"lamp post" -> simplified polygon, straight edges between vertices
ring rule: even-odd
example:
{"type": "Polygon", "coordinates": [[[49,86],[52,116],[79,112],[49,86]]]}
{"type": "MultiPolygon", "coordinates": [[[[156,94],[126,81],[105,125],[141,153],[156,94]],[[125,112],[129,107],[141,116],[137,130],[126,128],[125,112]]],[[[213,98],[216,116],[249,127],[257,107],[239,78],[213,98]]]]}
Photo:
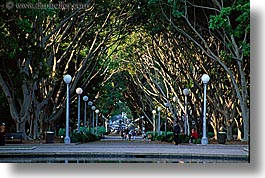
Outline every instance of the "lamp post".
{"type": "Polygon", "coordinates": [[[173,107],[174,118],[174,122],[175,124],[178,119],[178,115],[177,111],[178,113],[177,104],[178,100],[177,96],[174,96],[172,99],[175,104],[175,107],[173,107]]]}
{"type": "Polygon", "coordinates": [[[94,128],[95,128],[94,119],[94,112],[96,108],[97,107],[93,106],[91,107],[92,111],[92,123],[93,133],[95,133],[94,128]]]}
{"type": "Polygon", "coordinates": [[[86,102],[88,101],[88,97],[87,96],[83,96],[83,100],[85,104],[84,107],[84,128],[86,128],[86,102]]]}
{"type": "Polygon", "coordinates": [[[97,109],[95,110],[96,116],[96,134],[98,134],[98,119],[99,109],[97,109]]]}
{"type": "Polygon", "coordinates": [[[188,116],[187,111],[187,95],[189,95],[189,90],[190,89],[186,88],[183,90],[183,94],[185,95],[185,117],[184,124],[185,134],[190,135],[189,128],[188,116]]]}
{"type": "Polygon", "coordinates": [[[156,130],[155,128],[156,124],[155,126],[155,118],[156,110],[152,110],[153,118],[153,130],[154,134],[156,130]]]}
{"type": "Polygon", "coordinates": [[[68,74],[66,75],[65,75],[63,79],[67,86],[66,104],[66,135],[64,139],[64,143],[66,144],[70,144],[69,129],[69,85],[72,79],[72,77],[68,74]]]}
{"type": "Polygon", "coordinates": [[[141,116],[141,128],[142,136],[144,136],[144,129],[143,122],[144,116],[141,116]]]}
{"type": "Polygon", "coordinates": [[[158,113],[158,117],[157,126],[157,130],[159,136],[160,134],[160,118],[161,120],[160,116],[161,114],[160,113],[162,109],[163,108],[159,107],[157,109],[158,113]]]}
{"type": "Polygon", "coordinates": [[[82,88],[80,88],[80,87],[76,89],[76,92],[78,96],[78,133],[80,133],[80,95],[81,95],[83,91],[82,88]]]}
{"type": "MultiPolygon", "coordinates": [[[[165,132],[165,135],[167,135],[167,117],[169,105],[169,102],[168,102],[164,103],[164,104],[166,108],[166,112],[165,123],[165,130],[164,128],[165,132]]],[[[175,122],[174,121],[174,123],[175,123],[175,122]]]]}
{"type": "Polygon", "coordinates": [[[104,119],[105,125],[105,130],[107,133],[108,130],[107,119],[103,114],[102,117],[104,119]]]}
{"type": "Polygon", "coordinates": [[[204,96],[203,100],[204,104],[203,111],[203,136],[201,142],[201,144],[208,144],[208,139],[206,135],[206,97],[207,83],[208,83],[210,79],[209,75],[205,74],[204,73],[202,77],[201,78],[201,79],[204,85],[204,96]]]}
{"type": "MultiPolygon", "coordinates": [[[[91,112],[89,112],[89,117],[88,121],[89,133],[91,133],[91,112]]],[[[90,110],[93,104],[93,102],[92,101],[88,101],[88,106],[90,110]]]]}

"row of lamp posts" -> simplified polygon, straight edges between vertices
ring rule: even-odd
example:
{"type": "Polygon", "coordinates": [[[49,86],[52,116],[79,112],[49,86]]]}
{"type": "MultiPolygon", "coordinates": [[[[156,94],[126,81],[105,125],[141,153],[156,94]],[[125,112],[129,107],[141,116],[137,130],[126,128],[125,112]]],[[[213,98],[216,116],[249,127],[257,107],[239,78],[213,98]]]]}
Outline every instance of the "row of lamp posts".
{"type": "MultiPolygon", "coordinates": [[[[70,132],[69,127],[69,104],[70,100],[69,95],[69,85],[72,79],[72,77],[68,74],[66,75],[65,75],[63,79],[66,84],[67,88],[66,101],[66,135],[64,139],[64,143],[66,144],[70,144],[71,143],[69,135],[70,132]]],[[[93,117],[92,116],[93,130],[94,130],[96,124],[96,130],[95,134],[99,133],[98,132],[98,118],[99,110],[94,106],[92,101],[86,102],[88,101],[88,97],[87,96],[83,96],[83,100],[85,104],[84,115],[84,127],[86,127],[86,106],[87,108],[86,103],[92,109],[93,117]],[[94,121],[94,111],[96,114],[96,123],[94,121]]],[[[80,96],[83,92],[82,88],[78,88],[77,87],[76,92],[78,96],[78,127],[77,132],[80,133],[80,96]]],[[[90,125],[91,123],[89,123],[89,127],[90,125]]],[[[90,127],[89,130],[90,132],[90,127]]],[[[90,122],[90,118],[89,121],[90,122]]]]}
{"type": "MultiPolygon", "coordinates": [[[[208,83],[210,79],[209,75],[205,74],[201,77],[201,79],[204,85],[203,105],[203,135],[202,137],[201,144],[208,144],[208,139],[206,135],[206,97],[207,83],[208,83]]],[[[189,94],[189,89],[187,88],[186,87],[183,91],[183,93],[185,97],[185,106],[184,111],[185,109],[184,120],[184,133],[188,135],[190,135],[189,129],[190,130],[188,118],[187,103],[187,97],[189,94]]],[[[159,136],[160,134],[160,113],[162,109],[163,108],[159,107],[157,109],[158,113],[158,117],[157,122],[156,124],[156,117],[155,119],[156,111],[157,110],[152,110],[153,118],[153,133],[155,133],[157,128],[157,132],[159,136]]],[[[174,107],[174,124],[177,118],[176,112],[174,107]]],[[[165,131],[166,133],[167,121],[167,114],[166,112],[165,127],[165,131]]],[[[178,100],[176,96],[173,97],[173,102],[175,102],[175,104],[178,100]]],[[[169,104],[168,101],[165,105],[166,109],[169,108],[169,104]]]]}
{"type": "MultiPolygon", "coordinates": [[[[204,74],[201,78],[202,81],[204,85],[203,112],[203,135],[202,139],[201,144],[208,144],[208,139],[206,135],[206,95],[207,83],[209,82],[210,78],[207,74],[204,74]]],[[[67,86],[66,105],[66,135],[64,140],[65,144],[70,144],[69,129],[69,85],[72,79],[72,78],[68,73],[66,76],[65,74],[64,79],[63,79],[67,86]]],[[[185,111],[184,124],[185,134],[189,134],[189,127],[187,109],[187,95],[189,94],[189,90],[187,88],[183,90],[183,94],[185,95],[185,111]]],[[[76,92],[78,95],[78,132],[80,132],[80,95],[81,95],[83,91],[81,88],[76,88],[76,92]]],[[[158,112],[158,117],[157,130],[159,136],[160,134],[160,111],[163,109],[160,107],[157,108],[158,112]]],[[[156,125],[155,118],[156,110],[152,110],[153,118],[153,131],[154,133],[156,129],[156,125]]],[[[98,116],[99,110],[96,110],[96,135],[97,133],[98,116]]],[[[96,107],[91,105],[94,103],[90,103],[88,104],[92,106],[91,108],[93,111],[93,129],[94,127],[94,111],[96,107]]],[[[86,102],[88,99],[87,95],[82,98],[85,102],[85,108],[86,108],[86,102]]],[[[84,120],[84,124],[85,126],[86,116],[86,109],[85,109],[84,120]]],[[[173,101],[177,101],[177,97],[173,97],[173,101]]],[[[165,121],[165,129],[166,127],[166,122],[168,121],[165,121]]],[[[174,119],[175,121],[175,116],[174,119]]]]}

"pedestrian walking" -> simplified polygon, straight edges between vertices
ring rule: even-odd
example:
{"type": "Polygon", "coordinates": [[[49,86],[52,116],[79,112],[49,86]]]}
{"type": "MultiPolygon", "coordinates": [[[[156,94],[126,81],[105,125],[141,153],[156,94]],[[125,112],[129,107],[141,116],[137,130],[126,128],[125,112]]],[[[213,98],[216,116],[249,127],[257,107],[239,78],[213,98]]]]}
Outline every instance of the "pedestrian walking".
{"type": "Polygon", "coordinates": [[[174,129],[174,141],[175,145],[178,145],[180,143],[179,140],[180,127],[177,122],[175,122],[174,129]]]}
{"type": "Polygon", "coordinates": [[[129,129],[127,127],[125,130],[125,140],[128,140],[129,138],[129,129]]]}
{"type": "Polygon", "coordinates": [[[146,141],[147,135],[146,137],[146,133],[143,133],[143,140],[146,141]]]}
{"type": "Polygon", "coordinates": [[[132,134],[133,131],[131,129],[129,132],[129,140],[131,140],[132,134]]]}
{"type": "Polygon", "coordinates": [[[121,135],[122,141],[124,138],[124,132],[125,131],[121,130],[121,135]]]}
{"type": "Polygon", "coordinates": [[[132,134],[133,138],[134,141],[136,138],[136,130],[133,130],[132,134]]]}

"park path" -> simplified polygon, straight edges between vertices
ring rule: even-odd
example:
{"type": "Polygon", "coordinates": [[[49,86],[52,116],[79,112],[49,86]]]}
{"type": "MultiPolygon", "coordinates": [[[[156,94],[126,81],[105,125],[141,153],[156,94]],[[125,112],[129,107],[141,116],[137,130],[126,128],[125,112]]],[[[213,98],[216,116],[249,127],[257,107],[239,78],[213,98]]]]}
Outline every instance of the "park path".
{"type": "Polygon", "coordinates": [[[139,161],[146,161],[150,160],[155,161],[159,160],[176,161],[183,160],[183,159],[191,161],[198,160],[205,160],[205,159],[223,162],[239,161],[240,162],[249,162],[249,149],[248,145],[216,144],[200,145],[202,144],[185,144],[175,145],[170,143],[149,141],[145,141],[138,135],[135,140],[127,141],[129,140],[122,140],[120,136],[114,135],[110,135],[99,141],[82,144],[71,143],[71,144],[58,143],[48,144],[10,144],[0,148],[0,162],[5,160],[8,162],[11,158],[14,162],[33,158],[50,159],[56,159],[63,158],[72,159],[107,160],[122,160],[126,161],[130,160],[139,161]]]}

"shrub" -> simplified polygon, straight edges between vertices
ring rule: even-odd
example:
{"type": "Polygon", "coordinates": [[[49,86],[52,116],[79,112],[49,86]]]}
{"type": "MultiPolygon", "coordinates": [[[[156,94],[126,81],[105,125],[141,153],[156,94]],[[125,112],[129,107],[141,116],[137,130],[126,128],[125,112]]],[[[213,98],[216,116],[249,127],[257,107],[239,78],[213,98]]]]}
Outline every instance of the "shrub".
{"type": "Polygon", "coordinates": [[[88,142],[92,142],[100,139],[98,138],[100,137],[95,136],[97,135],[91,134],[87,134],[88,142]]]}
{"type": "Polygon", "coordinates": [[[65,136],[66,132],[66,130],[62,128],[60,128],[58,134],[59,137],[64,136],[65,136]]]}
{"type": "Polygon", "coordinates": [[[214,137],[214,133],[212,132],[208,132],[208,138],[210,138],[214,137]]]}
{"type": "Polygon", "coordinates": [[[78,133],[75,131],[74,130],[72,134],[71,132],[71,142],[74,143],[78,142],[83,143],[92,142],[100,139],[100,137],[95,135],[95,134],[83,132],[78,133]]]}
{"type": "Polygon", "coordinates": [[[194,144],[200,144],[201,143],[201,139],[199,138],[197,139],[193,139],[192,142],[194,144]]]}
{"type": "Polygon", "coordinates": [[[179,139],[181,143],[189,143],[190,136],[189,136],[185,134],[179,134],[179,139]]]}
{"type": "Polygon", "coordinates": [[[150,141],[154,141],[157,134],[156,132],[148,131],[146,133],[147,138],[150,139],[152,140],[150,141]]]}
{"type": "Polygon", "coordinates": [[[106,134],[106,128],[102,126],[100,127],[98,127],[98,135],[102,135],[106,134]]]}

